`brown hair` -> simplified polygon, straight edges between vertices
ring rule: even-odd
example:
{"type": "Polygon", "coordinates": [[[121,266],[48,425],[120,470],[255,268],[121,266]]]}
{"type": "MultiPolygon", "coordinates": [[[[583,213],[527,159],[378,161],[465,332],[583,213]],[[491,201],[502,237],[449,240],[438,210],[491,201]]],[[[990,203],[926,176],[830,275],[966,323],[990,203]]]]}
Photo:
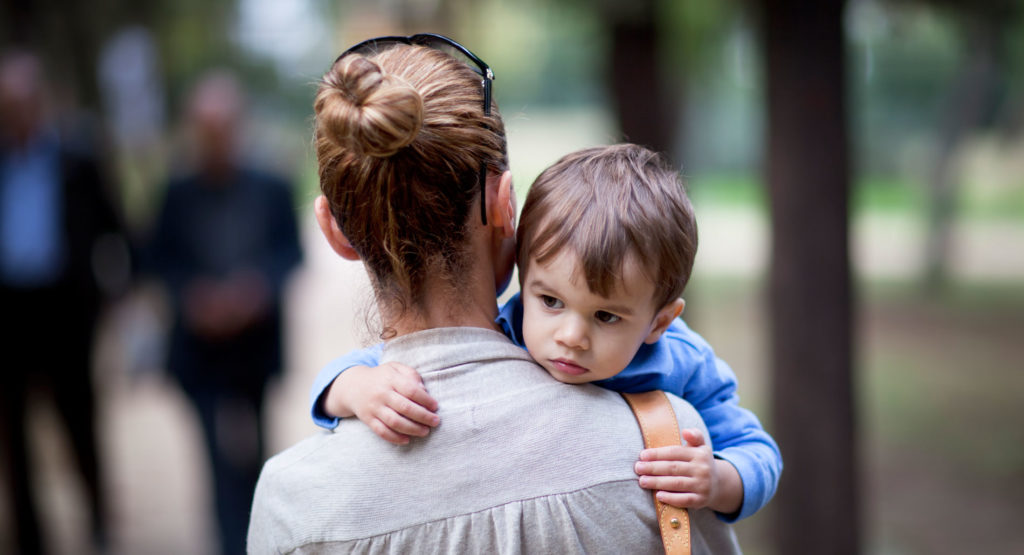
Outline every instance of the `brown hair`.
{"type": "Polygon", "coordinates": [[[503,172],[507,166],[504,126],[495,105],[489,117],[484,117],[480,76],[467,66],[444,53],[422,46],[397,45],[371,55],[349,54],[336,61],[322,79],[315,100],[315,139],[321,189],[341,230],[368,268],[378,301],[399,314],[422,303],[426,276],[440,276],[456,288],[466,263],[466,231],[473,222],[471,208],[479,196],[478,173],[482,163],[492,172],[503,172]]]}
{"type": "Polygon", "coordinates": [[[543,264],[566,248],[579,258],[582,272],[590,291],[607,297],[621,280],[623,263],[634,255],[645,276],[655,284],[655,303],[658,308],[681,296],[690,276],[697,247],[697,228],[692,208],[679,175],[656,153],[632,143],[586,149],[567,155],[543,172],[531,187],[523,207],[517,235],[519,272],[521,283],[525,278],[531,258],[543,264]]]}

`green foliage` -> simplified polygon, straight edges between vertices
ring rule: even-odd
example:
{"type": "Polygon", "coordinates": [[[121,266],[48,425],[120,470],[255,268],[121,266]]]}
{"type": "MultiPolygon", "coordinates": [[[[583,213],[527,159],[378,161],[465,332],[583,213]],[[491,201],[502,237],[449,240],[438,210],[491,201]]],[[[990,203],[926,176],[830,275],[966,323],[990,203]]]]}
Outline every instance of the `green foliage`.
{"type": "Polygon", "coordinates": [[[658,5],[661,40],[661,47],[665,53],[663,60],[667,71],[671,72],[683,68],[687,75],[703,75],[711,71],[721,71],[714,65],[716,48],[719,48],[723,37],[727,36],[728,30],[743,13],[740,6],[734,1],[715,2],[662,0],[658,5]]]}
{"type": "Polygon", "coordinates": [[[242,57],[238,49],[231,40],[229,30],[236,9],[235,2],[204,2],[200,0],[184,0],[176,2],[161,1],[153,9],[152,19],[162,55],[162,63],[169,95],[170,113],[176,114],[188,89],[201,72],[217,66],[237,68],[242,57]]]}
{"type": "Polygon", "coordinates": [[[760,181],[750,174],[733,174],[721,173],[717,174],[700,175],[686,178],[688,192],[695,202],[701,205],[710,205],[748,207],[767,207],[767,200],[765,190],[760,181]]]}
{"type": "MultiPolygon", "coordinates": [[[[711,205],[755,208],[767,206],[768,199],[765,187],[755,176],[748,174],[723,173],[717,174],[699,175],[688,179],[689,192],[696,202],[711,205]]],[[[853,186],[851,205],[855,212],[893,212],[907,214],[913,214],[922,211],[925,200],[920,191],[897,179],[881,177],[872,177],[859,180],[853,186]]]]}
{"type": "Polygon", "coordinates": [[[923,211],[926,200],[921,189],[911,186],[907,183],[898,179],[890,177],[866,177],[857,182],[853,191],[852,204],[854,212],[878,212],[911,214],[923,211]]]}
{"type": "Polygon", "coordinates": [[[981,194],[974,188],[965,188],[960,200],[961,213],[966,217],[978,219],[993,219],[1010,221],[1024,224],[1024,183],[1018,186],[995,194],[981,194]]]}
{"type": "MultiPolygon", "coordinates": [[[[922,218],[927,208],[928,199],[925,191],[921,186],[894,176],[866,176],[854,181],[851,194],[851,214],[878,213],[894,214],[912,218],[922,218]]],[[[742,173],[709,173],[686,177],[688,191],[695,202],[704,205],[760,209],[766,208],[768,201],[767,193],[761,181],[755,175],[742,173]]],[[[962,208],[960,212],[962,217],[983,220],[1004,220],[1024,224],[1024,185],[992,193],[982,193],[978,187],[964,187],[959,204],[962,208]]]]}
{"type": "Polygon", "coordinates": [[[478,33],[482,44],[472,46],[495,70],[497,76],[495,94],[503,110],[534,106],[567,105],[574,106],[604,102],[603,61],[607,48],[607,37],[601,32],[600,23],[593,10],[572,2],[547,2],[535,0],[511,4],[493,0],[480,6],[478,23],[485,26],[485,32],[478,33]]]}
{"type": "Polygon", "coordinates": [[[946,98],[961,56],[960,41],[954,22],[940,17],[939,13],[924,4],[886,7],[878,28],[863,32],[861,37],[853,37],[849,52],[852,122],[855,135],[856,158],[862,171],[887,173],[905,171],[907,163],[927,162],[927,157],[907,160],[919,151],[930,151],[944,115],[946,98]]]}

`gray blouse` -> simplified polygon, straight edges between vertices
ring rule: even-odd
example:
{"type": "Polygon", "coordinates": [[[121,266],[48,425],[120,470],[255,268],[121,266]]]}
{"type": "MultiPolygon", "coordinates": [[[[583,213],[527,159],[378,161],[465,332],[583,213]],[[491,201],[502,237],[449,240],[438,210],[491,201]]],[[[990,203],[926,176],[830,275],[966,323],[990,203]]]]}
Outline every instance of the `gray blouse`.
{"type": "MultiPolygon", "coordinates": [[[[356,419],[345,419],[333,433],[324,431],[304,440],[269,460],[263,469],[253,503],[248,540],[249,553],[656,553],[662,551],[651,493],[640,488],[632,467],[644,445],[631,410],[618,394],[593,386],[559,384],[499,332],[478,328],[440,328],[399,337],[385,345],[382,361],[400,361],[420,371],[429,392],[439,401],[441,422],[428,436],[401,447],[386,443],[356,419]]],[[[731,528],[708,510],[691,511],[693,553],[731,553],[739,551],[731,528]]],[[[680,427],[705,428],[694,408],[670,394],[680,427]]]]}

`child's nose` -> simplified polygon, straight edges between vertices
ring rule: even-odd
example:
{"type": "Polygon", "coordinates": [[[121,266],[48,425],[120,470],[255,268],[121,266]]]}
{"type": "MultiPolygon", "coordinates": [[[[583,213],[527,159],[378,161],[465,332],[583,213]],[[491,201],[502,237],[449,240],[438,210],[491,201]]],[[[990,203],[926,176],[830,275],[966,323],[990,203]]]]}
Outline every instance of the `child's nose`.
{"type": "Polygon", "coordinates": [[[554,339],[560,344],[569,348],[576,349],[589,349],[589,343],[585,323],[577,316],[569,314],[565,316],[555,332],[554,339]]]}

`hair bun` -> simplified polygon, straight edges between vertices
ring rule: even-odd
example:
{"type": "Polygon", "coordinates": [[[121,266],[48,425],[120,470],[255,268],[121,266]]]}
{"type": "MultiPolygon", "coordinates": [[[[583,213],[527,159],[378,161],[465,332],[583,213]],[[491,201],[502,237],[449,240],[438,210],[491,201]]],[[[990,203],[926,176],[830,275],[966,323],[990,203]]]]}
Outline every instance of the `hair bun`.
{"type": "Polygon", "coordinates": [[[391,156],[416,138],[423,122],[423,101],[421,95],[409,84],[396,76],[383,73],[380,66],[361,55],[351,54],[338,61],[327,74],[320,86],[314,106],[319,128],[326,139],[359,152],[377,157],[391,156]]]}

